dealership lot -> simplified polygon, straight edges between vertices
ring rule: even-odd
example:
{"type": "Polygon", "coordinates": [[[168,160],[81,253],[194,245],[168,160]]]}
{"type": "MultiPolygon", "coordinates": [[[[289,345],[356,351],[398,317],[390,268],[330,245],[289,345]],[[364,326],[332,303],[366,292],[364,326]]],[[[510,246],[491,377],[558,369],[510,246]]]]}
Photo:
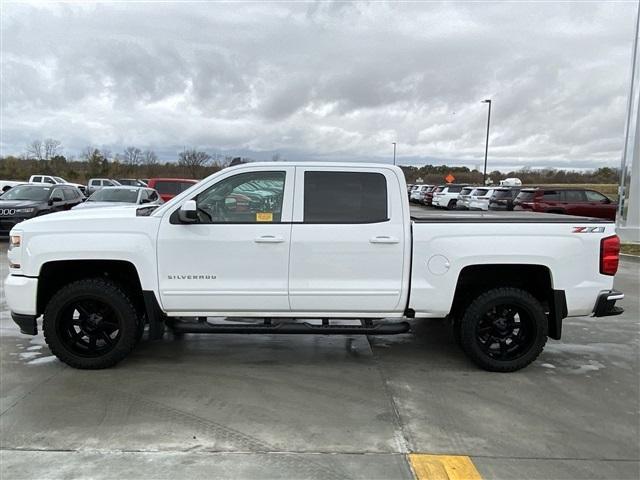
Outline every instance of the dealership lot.
{"type": "MultiPolygon", "coordinates": [[[[616,288],[626,293],[622,317],[566,319],[562,342],[550,340],[540,358],[527,369],[511,374],[488,373],[473,366],[455,346],[447,321],[413,321],[413,333],[387,337],[191,335],[143,343],[118,367],[97,372],[69,369],[52,356],[41,337],[22,336],[10,318],[3,297],[0,301],[0,477],[5,478],[177,478],[413,478],[408,453],[469,456],[482,478],[638,478],[640,473],[639,354],[638,262],[625,259],[616,278],[616,288]]],[[[6,243],[0,243],[0,277],[7,275],[6,243]]]]}

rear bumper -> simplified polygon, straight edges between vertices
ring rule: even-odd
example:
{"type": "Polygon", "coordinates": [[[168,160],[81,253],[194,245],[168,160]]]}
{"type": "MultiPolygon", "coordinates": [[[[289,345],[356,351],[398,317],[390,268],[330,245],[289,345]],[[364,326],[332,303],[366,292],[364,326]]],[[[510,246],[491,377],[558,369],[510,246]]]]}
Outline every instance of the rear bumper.
{"type": "Polygon", "coordinates": [[[601,317],[619,315],[625,311],[622,307],[615,306],[616,301],[624,299],[624,293],[614,290],[609,290],[611,291],[602,292],[599,296],[593,311],[593,317],[601,317]]]}

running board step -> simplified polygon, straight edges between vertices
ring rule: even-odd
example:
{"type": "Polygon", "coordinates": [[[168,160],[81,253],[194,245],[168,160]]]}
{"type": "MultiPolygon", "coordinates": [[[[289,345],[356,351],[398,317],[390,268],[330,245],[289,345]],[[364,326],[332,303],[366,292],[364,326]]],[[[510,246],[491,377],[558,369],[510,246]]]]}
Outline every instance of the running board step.
{"type": "Polygon", "coordinates": [[[316,325],[308,323],[281,323],[249,324],[245,325],[239,324],[226,325],[222,324],[211,324],[204,322],[191,322],[168,320],[167,325],[176,333],[199,333],[222,334],[308,334],[331,335],[353,335],[358,334],[385,335],[407,333],[410,329],[409,322],[389,323],[383,323],[368,325],[316,325]]]}

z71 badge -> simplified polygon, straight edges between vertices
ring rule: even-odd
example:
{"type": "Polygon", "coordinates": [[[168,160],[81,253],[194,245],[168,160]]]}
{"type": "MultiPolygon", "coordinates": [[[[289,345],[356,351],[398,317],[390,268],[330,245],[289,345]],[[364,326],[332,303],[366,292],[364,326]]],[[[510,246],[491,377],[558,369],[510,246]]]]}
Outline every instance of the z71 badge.
{"type": "Polygon", "coordinates": [[[604,233],[605,231],[605,227],[573,227],[573,229],[572,233],[604,233]]]}

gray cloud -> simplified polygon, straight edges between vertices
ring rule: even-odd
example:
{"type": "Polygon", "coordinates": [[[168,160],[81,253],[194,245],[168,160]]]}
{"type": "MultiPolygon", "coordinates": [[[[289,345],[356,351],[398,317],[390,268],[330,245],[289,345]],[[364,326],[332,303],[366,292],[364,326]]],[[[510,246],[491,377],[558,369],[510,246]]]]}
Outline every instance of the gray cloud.
{"type": "Polygon", "coordinates": [[[494,166],[551,166],[585,168],[620,163],[635,11],[635,3],[456,3],[450,4],[377,2],[289,4],[235,3],[174,3],[2,5],[2,46],[1,153],[20,153],[31,139],[49,137],[61,139],[69,155],[89,144],[103,145],[116,152],[128,145],[155,148],[169,159],[185,145],[264,158],[277,150],[287,157],[356,160],[389,158],[391,141],[398,141],[400,158],[413,163],[441,161],[475,166],[483,156],[486,106],[479,101],[490,96],[494,102],[490,155],[494,166]]]}

